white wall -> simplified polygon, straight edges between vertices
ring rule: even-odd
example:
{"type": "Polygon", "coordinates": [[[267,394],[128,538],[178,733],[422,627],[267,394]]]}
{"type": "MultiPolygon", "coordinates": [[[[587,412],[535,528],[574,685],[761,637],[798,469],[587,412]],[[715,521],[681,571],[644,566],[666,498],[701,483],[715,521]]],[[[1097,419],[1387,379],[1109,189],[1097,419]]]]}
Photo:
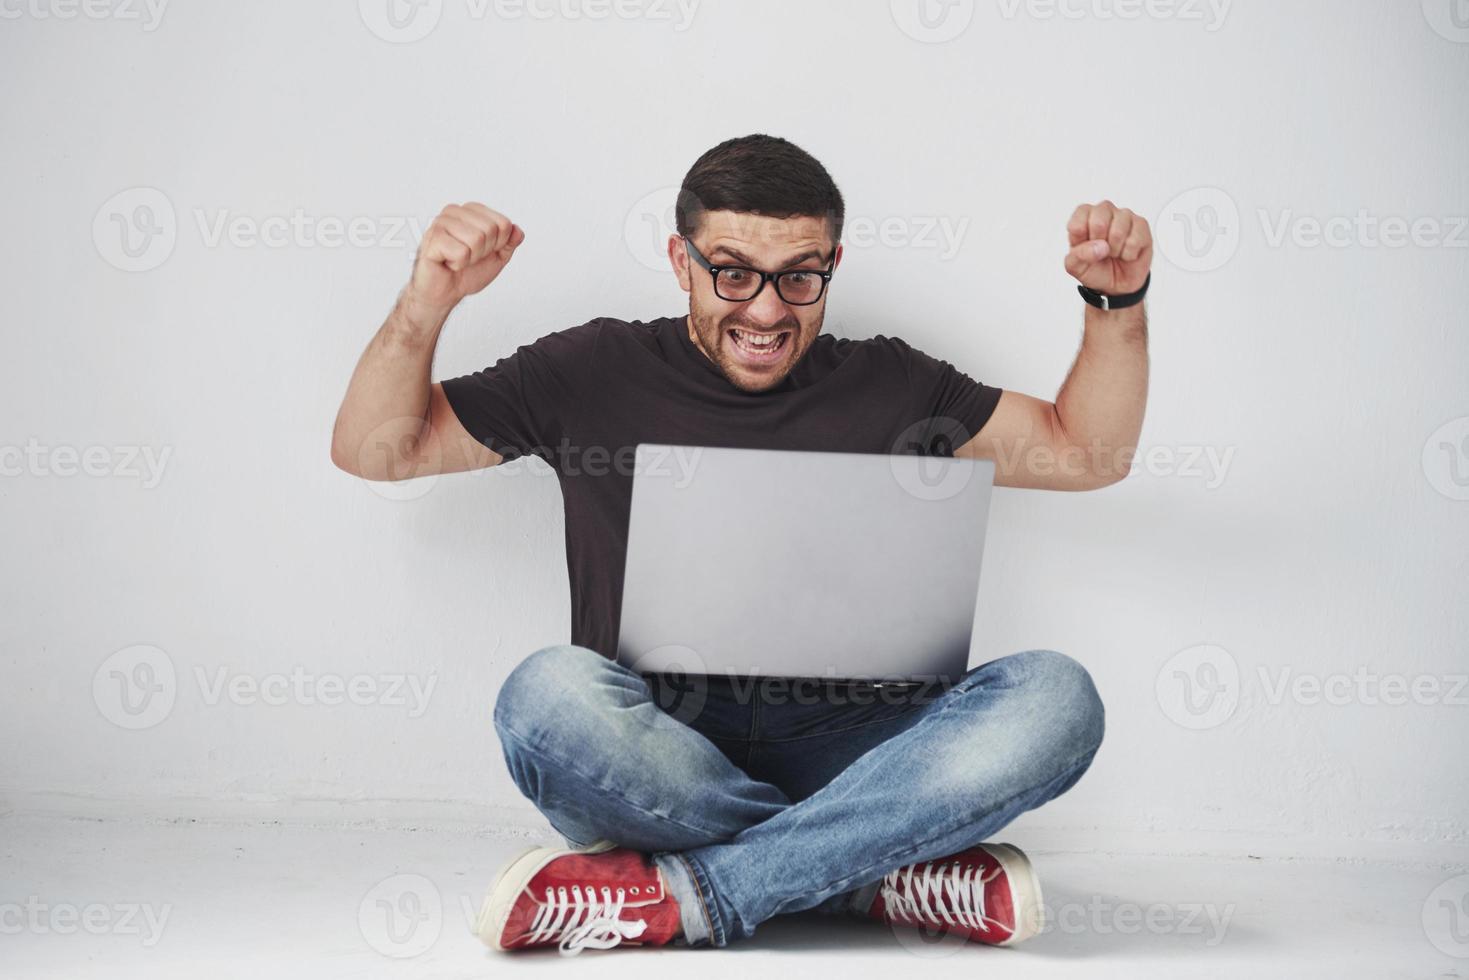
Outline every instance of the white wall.
{"type": "Polygon", "coordinates": [[[526,817],[487,723],[498,683],[526,652],[569,635],[559,491],[546,470],[522,466],[383,491],[328,464],[329,427],[352,365],[405,278],[413,247],[399,220],[425,222],[447,201],[482,199],[524,225],[529,239],[502,280],[455,315],[437,359],[439,377],[472,370],[538,335],[601,315],[652,317],[681,309],[672,275],[646,268],[649,228],[695,155],[728,136],[763,130],[792,138],[826,162],[849,201],[848,255],[830,302],[829,329],[852,337],[894,332],[993,384],[1051,396],[1077,344],[1082,307],[1061,267],[1065,220],[1076,203],[1108,197],[1151,218],[1161,240],[1151,301],[1154,379],[1145,434],[1155,469],[1094,495],[1001,492],[995,502],[976,647],[987,656],[1040,645],[1067,650],[1092,668],[1109,707],[1109,738],[1092,772],[1071,795],[1025,820],[1076,842],[1152,830],[1160,841],[1342,853],[1400,842],[1441,849],[1469,842],[1469,691],[1452,687],[1469,669],[1469,361],[1465,94],[1469,39],[1443,4],[1295,2],[1165,6],[1137,19],[1105,18],[1117,0],[1070,0],[1068,18],[1041,4],[957,1],[928,33],[905,4],[702,0],[687,26],[671,0],[638,19],[570,17],[571,0],[486,8],[470,0],[429,0],[414,43],[383,41],[383,3],[178,3],[70,19],[61,0],[37,0],[0,23],[4,307],[0,429],[4,537],[0,789],[7,807],[275,815],[348,801],[434,813],[526,817]],[[249,704],[209,695],[219,675],[257,680],[298,669],[314,678],[405,675],[436,684],[421,716],[402,705],[249,704]],[[221,219],[257,228],[294,215],[368,222],[368,246],[218,240],[221,219]],[[1291,228],[1357,214],[1419,221],[1416,243],[1386,248],[1354,229],[1343,247],[1293,241],[1291,228]],[[139,644],[163,651],[149,713],[123,715],[113,668],[137,669],[139,644]],[[1358,674],[1342,705],[1271,693],[1281,678],[1358,674]],[[1371,704],[1385,674],[1444,686],[1424,704],[1371,704]],[[117,218],[145,220],[165,230],[134,260],[123,254],[117,218]],[[1211,714],[1189,714],[1182,679],[1223,682],[1211,714]],[[159,480],[133,475],[132,451],[168,454],[159,480]],[[68,449],[92,451],[93,476],[67,475],[68,449]],[[1184,462],[1206,450],[1229,463],[1211,478],[1184,462]]]}

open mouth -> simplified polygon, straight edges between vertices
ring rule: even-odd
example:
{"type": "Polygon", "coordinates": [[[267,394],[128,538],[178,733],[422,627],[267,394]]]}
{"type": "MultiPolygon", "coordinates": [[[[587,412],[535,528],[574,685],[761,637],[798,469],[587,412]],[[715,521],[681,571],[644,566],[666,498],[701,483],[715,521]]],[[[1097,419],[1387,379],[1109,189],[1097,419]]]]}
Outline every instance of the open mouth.
{"type": "Polygon", "coordinates": [[[731,339],[734,347],[748,360],[758,363],[771,361],[777,358],[788,344],[791,330],[763,333],[732,328],[727,331],[731,339]]]}

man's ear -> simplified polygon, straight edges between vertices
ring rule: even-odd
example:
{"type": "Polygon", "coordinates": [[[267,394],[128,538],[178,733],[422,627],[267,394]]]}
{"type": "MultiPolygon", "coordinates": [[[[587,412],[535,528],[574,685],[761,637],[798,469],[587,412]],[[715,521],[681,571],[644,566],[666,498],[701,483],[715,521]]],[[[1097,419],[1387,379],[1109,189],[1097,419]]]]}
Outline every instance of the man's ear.
{"type": "Polygon", "coordinates": [[[832,268],[834,270],[839,266],[844,253],[844,248],[842,244],[838,243],[834,257],[832,268]]]}
{"type": "Polygon", "coordinates": [[[682,236],[674,234],[669,237],[667,248],[669,259],[683,292],[691,292],[691,282],[689,265],[690,261],[682,236]]]}

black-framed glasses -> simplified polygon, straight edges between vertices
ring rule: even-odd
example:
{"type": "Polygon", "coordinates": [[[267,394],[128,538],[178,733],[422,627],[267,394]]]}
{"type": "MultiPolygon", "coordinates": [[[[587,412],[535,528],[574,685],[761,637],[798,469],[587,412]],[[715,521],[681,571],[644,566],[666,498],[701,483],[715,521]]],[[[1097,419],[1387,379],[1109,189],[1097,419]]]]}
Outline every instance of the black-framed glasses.
{"type": "Polygon", "coordinates": [[[752,300],[759,295],[768,281],[773,281],[779,297],[789,305],[812,305],[820,300],[833,273],[836,255],[835,247],[831,261],[826,269],[795,269],[772,273],[740,266],[715,265],[699,252],[690,239],[684,238],[688,252],[697,264],[711,273],[715,295],[727,301],[743,302],[752,300]]]}

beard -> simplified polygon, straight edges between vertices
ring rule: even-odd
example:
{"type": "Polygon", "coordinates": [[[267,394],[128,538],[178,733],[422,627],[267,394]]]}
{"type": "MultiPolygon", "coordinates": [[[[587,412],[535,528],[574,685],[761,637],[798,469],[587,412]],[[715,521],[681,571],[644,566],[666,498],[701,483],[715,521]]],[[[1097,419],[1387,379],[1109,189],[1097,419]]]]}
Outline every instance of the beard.
{"type": "Polygon", "coordinates": [[[817,309],[814,321],[805,326],[792,314],[773,325],[761,327],[750,322],[738,311],[721,317],[718,313],[703,310],[691,299],[690,313],[696,344],[730,383],[745,392],[758,392],[768,390],[780,384],[791,372],[819,333],[824,319],[824,306],[817,309]],[[766,368],[756,369],[742,364],[733,350],[733,342],[728,332],[732,329],[761,333],[790,331],[778,360],[766,368]]]}

